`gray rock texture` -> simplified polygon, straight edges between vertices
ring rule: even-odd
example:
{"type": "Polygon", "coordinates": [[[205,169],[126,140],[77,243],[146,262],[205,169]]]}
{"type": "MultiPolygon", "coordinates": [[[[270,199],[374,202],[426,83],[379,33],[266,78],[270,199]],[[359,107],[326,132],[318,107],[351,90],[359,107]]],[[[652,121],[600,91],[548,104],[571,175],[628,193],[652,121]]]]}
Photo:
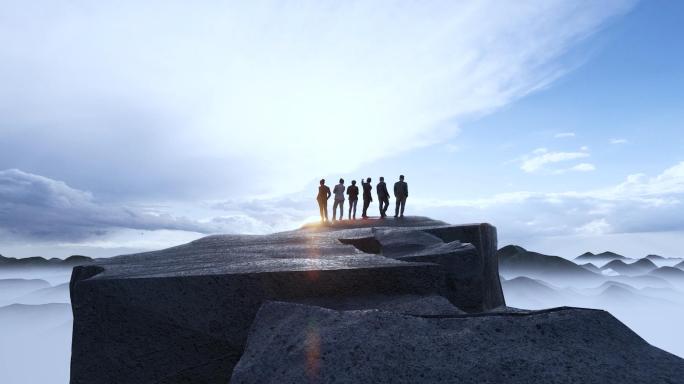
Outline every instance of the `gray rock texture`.
{"type": "Polygon", "coordinates": [[[372,295],[360,297],[345,297],[313,298],[296,300],[299,303],[312,305],[339,310],[377,309],[405,314],[418,315],[434,315],[432,316],[465,314],[466,313],[448,301],[445,297],[437,295],[412,295],[372,295]]]}
{"type": "Polygon", "coordinates": [[[333,226],[311,225],[298,230],[262,236],[230,235],[211,236],[183,245],[164,250],[98,260],[91,264],[73,268],[70,290],[74,318],[71,371],[71,383],[175,383],[180,382],[225,383],[243,353],[249,329],[263,302],[274,300],[353,310],[379,308],[405,314],[419,314],[427,316],[452,316],[466,311],[479,312],[505,305],[498,275],[496,228],[486,224],[453,226],[427,218],[408,217],[403,219],[369,220],[339,223],[333,226]]]}
{"type": "Polygon", "coordinates": [[[300,304],[273,302],[262,306],[252,327],[244,355],[234,370],[230,384],[262,383],[443,383],[579,383],[614,384],[635,383],[684,383],[684,360],[651,346],[608,313],[603,311],[574,308],[558,308],[541,311],[503,311],[490,313],[449,316],[412,316],[377,310],[338,311],[300,304]]]}

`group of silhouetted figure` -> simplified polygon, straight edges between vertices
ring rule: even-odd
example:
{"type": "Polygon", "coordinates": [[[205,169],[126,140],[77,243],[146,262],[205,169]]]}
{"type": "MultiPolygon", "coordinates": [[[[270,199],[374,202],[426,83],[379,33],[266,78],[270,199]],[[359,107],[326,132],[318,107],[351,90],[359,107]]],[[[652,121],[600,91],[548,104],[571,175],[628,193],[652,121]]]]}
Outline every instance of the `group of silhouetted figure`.
{"type": "MultiPolygon", "coordinates": [[[[348,220],[356,219],[356,210],[359,193],[359,189],[356,185],[356,180],[352,180],[351,185],[345,188],[345,181],[341,178],[338,184],[333,188],[332,193],[329,187],[325,185],[325,179],[321,179],[318,191],[317,200],[320,211],[321,221],[327,222],[328,218],[327,201],[334,193],[333,216],[333,222],[337,218],[336,214],[339,206],[339,219],[342,220],[344,216],[345,191],[348,196],[349,203],[348,220]]],[[[408,186],[404,179],[404,175],[400,175],[399,180],[394,185],[394,196],[396,200],[395,214],[394,217],[403,217],[406,200],[408,196],[408,186]]],[[[380,217],[385,219],[389,203],[390,195],[384,181],[384,177],[379,177],[380,181],[376,186],[376,191],[379,202],[380,217]]],[[[363,208],[361,218],[368,219],[367,211],[372,201],[372,190],[371,179],[369,176],[365,181],[361,180],[363,191],[362,197],[363,201],[363,208]]]]}

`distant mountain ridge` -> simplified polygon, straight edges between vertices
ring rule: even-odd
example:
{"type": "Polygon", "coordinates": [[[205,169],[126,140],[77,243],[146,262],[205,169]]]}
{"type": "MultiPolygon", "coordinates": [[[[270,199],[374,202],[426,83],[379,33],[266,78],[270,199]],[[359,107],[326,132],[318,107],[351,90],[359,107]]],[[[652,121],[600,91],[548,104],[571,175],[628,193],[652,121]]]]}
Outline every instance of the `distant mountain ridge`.
{"type": "Polygon", "coordinates": [[[586,252],[573,260],[584,262],[606,262],[614,260],[629,260],[630,258],[624,256],[610,251],[606,251],[598,254],[595,254],[591,252],[586,252]]]}
{"type": "Polygon", "coordinates": [[[635,275],[644,274],[649,272],[658,268],[652,261],[646,258],[644,258],[632,263],[626,263],[622,260],[618,259],[611,261],[599,269],[604,270],[611,269],[616,272],[622,275],[635,275]]]}
{"type": "Polygon", "coordinates": [[[583,264],[580,265],[580,266],[592,272],[600,274],[602,270],[590,262],[583,264]]]}
{"type": "Polygon", "coordinates": [[[572,260],[556,256],[529,251],[519,245],[508,245],[498,250],[499,270],[502,277],[508,280],[509,287],[521,285],[520,281],[510,281],[518,277],[527,277],[540,282],[550,282],[559,286],[571,286],[581,280],[597,282],[608,279],[617,280],[639,287],[645,286],[654,287],[666,287],[669,283],[684,284],[684,261],[672,266],[664,266],[658,263],[668,260],[678,260],[655,255],[649,255],[640,259],[632,259],[616,253],[608,251],[598,254],[587,252],[572,260]],[[600,267],[591,262],[578,263],[588,258],[598,262],[606,262],[600,267]]]}
{"type": "Polygon", "coordinates": [[[571,261],[561,257],[546,255],[535,252],[529,251],[522,247],[515,245],[509,245],[500,249],[497,253],[500,271],[504,276],[513,277],[517,275],[535,278],[555,277],[564,279],[568,278],[573,279],[577,278],[590,279],[596,279],[601,278],[601,275],[593,272],[584,267],[578,265],[571,261]]]}
{"type": "Polygon", "coordinates": [[[80,255],[73,255],[64,259],[54,258],[47,259],[39,256],[24,258],[19,258],[7,257],[0,255],[0,268],[27,267],[31,268],[36,267],[72,267],[89,263],[93,261],[93,258],[80,255]]]}

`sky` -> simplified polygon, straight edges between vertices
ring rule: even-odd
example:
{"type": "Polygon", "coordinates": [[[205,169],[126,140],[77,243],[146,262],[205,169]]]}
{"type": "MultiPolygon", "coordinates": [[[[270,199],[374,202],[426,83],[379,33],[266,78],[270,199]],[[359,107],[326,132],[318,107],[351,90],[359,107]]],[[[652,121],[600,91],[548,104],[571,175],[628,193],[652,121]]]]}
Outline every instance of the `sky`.
{"type": "Polygon", "coordinates": [[[100,257],[169,247],[214,233],[264,233],[292,229],[317,218],[316,193],[319,178],[326,178],[331,186],[342,176],[346,180],[383,176],[391,183],[404,173],[410,190],[406,214],[425,215],[452,223],[489,222],[498,227],[500,245],[515,243],[530,249],[572,258],[586,251],[613,250],[635,258],[651,253],[684,257],[684,137],[684,42],[684,4],[673,1],[460,1],[396,2],[270,1],[236,2],[124,1],[113,3],[74,0],[67,2],[0,0],[0,254],[17,257],[82,254],[100,257]]]}

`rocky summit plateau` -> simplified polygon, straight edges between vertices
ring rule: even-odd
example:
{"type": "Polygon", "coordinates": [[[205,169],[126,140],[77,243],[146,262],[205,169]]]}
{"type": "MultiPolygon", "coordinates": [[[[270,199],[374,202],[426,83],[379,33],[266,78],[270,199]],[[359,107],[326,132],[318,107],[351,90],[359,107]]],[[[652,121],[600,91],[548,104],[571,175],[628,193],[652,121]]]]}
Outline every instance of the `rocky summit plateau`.
{"type": "Polygon", "coordinates": [[[324,225],[307,225],[297,230],[266,235],[214,235],[165,250],[100,259],[73,269],[70,292],[74,319],[71,364],[71,383],[376,383],[454,382],[467,383],[684,383],[684,360],[651,346],[605,311],[563,307],[531,312],[505,306],[498,270],[496,228],[488,224],[453,225],[423,217],[407,217],[403,219],[365,220],[324,225]]]}

